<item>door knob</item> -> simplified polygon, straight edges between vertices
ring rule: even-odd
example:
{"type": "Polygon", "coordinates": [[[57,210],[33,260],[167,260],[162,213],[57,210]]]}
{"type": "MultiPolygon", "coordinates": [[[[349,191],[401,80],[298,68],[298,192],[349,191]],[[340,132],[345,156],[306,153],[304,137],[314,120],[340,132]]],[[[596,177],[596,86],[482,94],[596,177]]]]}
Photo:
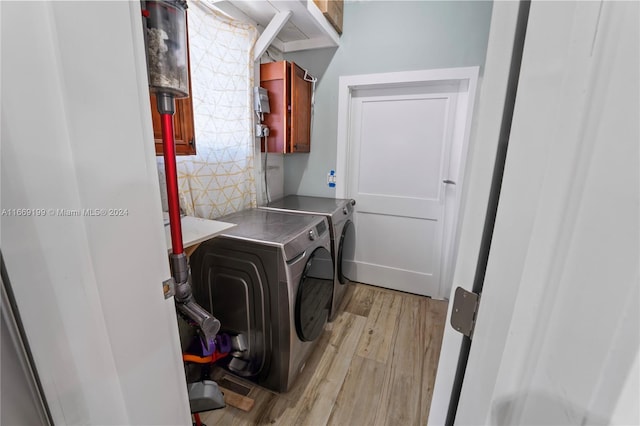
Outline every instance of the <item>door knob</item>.
{"type": "Polygon", "coordinates": [[[448,179],[441,181],[445,184],[457,185],[456,184],[456,182],[448,179]]]}

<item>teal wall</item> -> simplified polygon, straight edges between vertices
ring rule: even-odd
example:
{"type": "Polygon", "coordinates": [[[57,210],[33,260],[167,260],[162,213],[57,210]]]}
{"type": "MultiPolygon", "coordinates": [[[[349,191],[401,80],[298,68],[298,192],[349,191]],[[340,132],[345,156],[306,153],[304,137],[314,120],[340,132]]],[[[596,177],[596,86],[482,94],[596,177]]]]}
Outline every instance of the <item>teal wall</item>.
{"type": "Polygon", "coordinates": [[[284,166],[284,194],[296,194],[334,197],[336,191],[326,185],[326,175],[336,165],[338,105],[338,80],[340,76],[414,70],[484,65],[488,38],[492,5],[491,1],[345,1],[343,32],[338,48],[319,49],[286,54],[285,59],[297,63],[319,79],[316,89],[311,153],[285,155],[284,166]]]}

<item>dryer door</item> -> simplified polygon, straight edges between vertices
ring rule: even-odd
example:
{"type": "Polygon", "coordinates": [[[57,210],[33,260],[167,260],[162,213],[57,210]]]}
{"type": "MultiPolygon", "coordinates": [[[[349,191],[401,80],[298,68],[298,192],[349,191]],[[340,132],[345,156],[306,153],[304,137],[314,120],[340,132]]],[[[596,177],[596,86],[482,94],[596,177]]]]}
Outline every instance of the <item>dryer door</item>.
{"type": "Polygon", "coordinates": [[[346,220],[342,229],[339,242],[336,264],[338,277],[341,284],[345,284],[350,280],[353,275],[352,273],[354,266],[353,262],[355,253],[355,226],[351,220],[346,220]]]}
{"type": "Polygon", "coordinates": [[[298,336],[302,341],[312,341],[319,337],[323,330],[325,324],[328,320],[333,294],[333,264],[330,252],[323,247],[319,247],[314,250],[306,264],[298,288],[295,310],[295,323],[298,336]]]}

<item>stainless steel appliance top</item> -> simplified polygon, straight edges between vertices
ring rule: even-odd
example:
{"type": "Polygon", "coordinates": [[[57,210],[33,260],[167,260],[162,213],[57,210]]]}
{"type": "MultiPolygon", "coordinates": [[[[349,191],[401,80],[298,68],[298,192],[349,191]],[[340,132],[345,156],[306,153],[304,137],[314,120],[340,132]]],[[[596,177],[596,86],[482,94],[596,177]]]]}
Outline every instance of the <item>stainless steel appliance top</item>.
{"type": "Polygon", "coordinates": [[[351,211],[351,206],[355,203],[349,199],[336,199],[320,197],[290,195],[281,199],[273,201],[264,207],[272,209],[294,210],[311,214],[323,214],[332,216],[341,211],[346,207],[351,211]]]}
{"type": "Polygon", "coordinates": [[[225,231],[219,235],[239,238],[247,240],[273,244],[278,245],[285,245],[298,237],[307,230],[316,226],[324,220],[323,216],[302,215],[277,211],[254,209],[248,209],[225,216],[217,219],[223,221],[238,225],[225,231]]]}

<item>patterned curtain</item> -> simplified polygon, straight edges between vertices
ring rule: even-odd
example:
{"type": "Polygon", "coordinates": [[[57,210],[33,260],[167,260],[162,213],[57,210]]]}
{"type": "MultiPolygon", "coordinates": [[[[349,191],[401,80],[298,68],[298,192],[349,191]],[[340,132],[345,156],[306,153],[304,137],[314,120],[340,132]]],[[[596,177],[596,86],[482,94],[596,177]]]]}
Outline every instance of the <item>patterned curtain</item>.
{"type": "MultiPolygon", "coordinates": [[[[214,219],[233,212],[256,206],[256,186],[254,174],[254,148],[252,94],[254,69],[253,48],[258,32],[252,25],[235,21],[210,8],[202,2],[190,1],[188,12],[191,78],[197,156],[179,156],[177,162],[180,205],[186,215],[214,219]]],[[[160,181],[164,182],[164,160],[159,156],[160,181]]]]}

